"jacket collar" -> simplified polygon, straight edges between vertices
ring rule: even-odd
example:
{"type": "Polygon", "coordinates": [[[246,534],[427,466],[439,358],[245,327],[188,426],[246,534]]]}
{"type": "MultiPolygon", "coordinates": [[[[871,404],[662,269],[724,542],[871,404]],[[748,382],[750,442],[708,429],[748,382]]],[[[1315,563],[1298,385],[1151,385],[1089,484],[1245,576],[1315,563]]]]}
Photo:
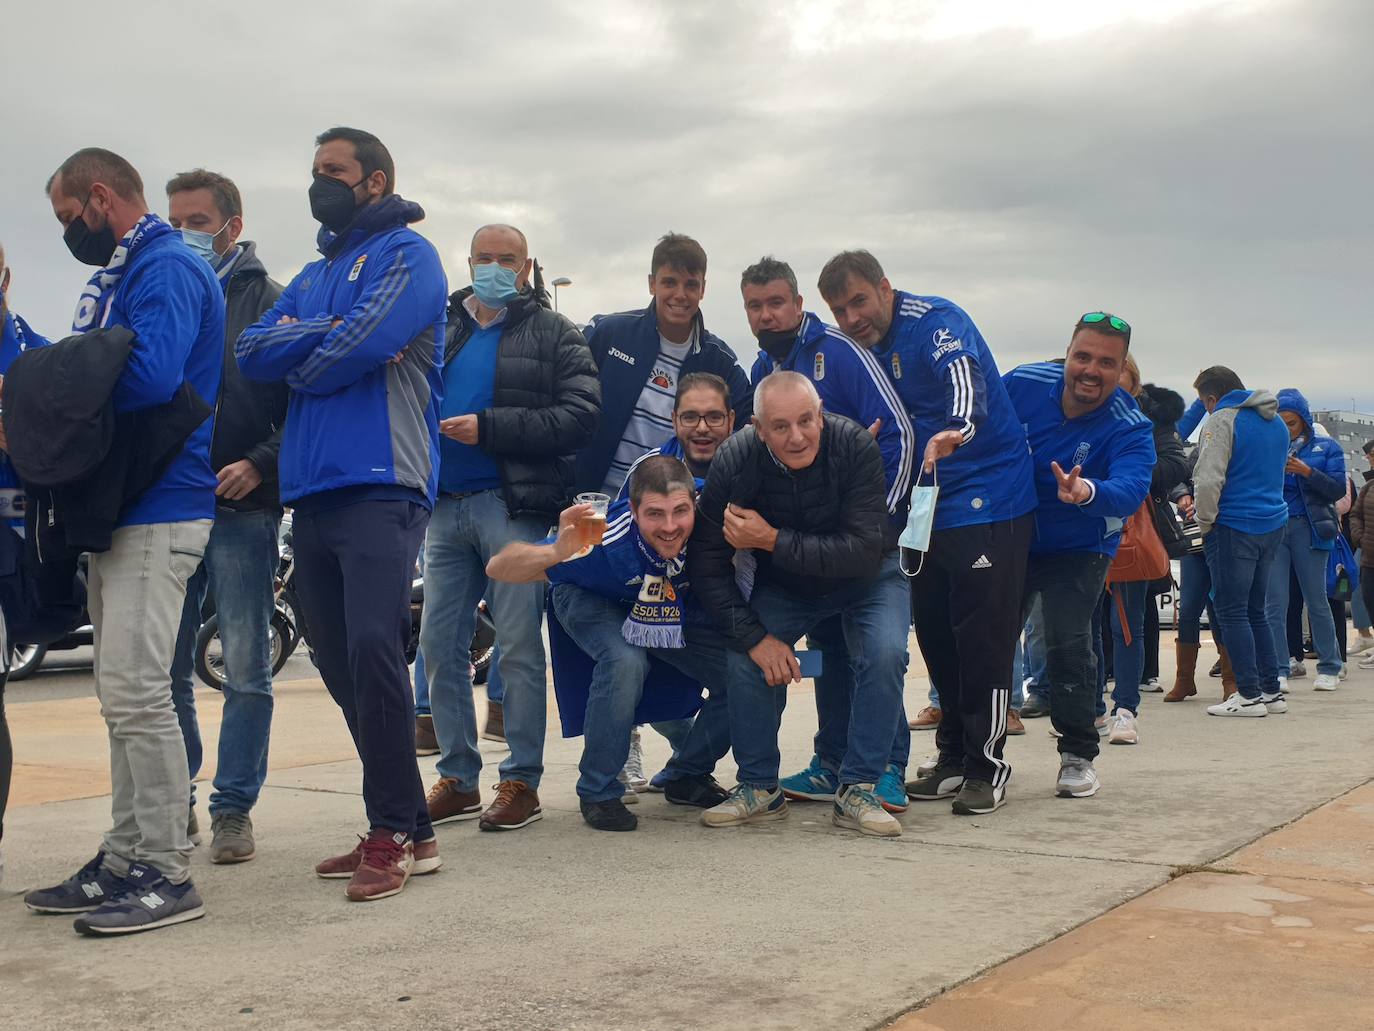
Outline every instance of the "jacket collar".
{"type": "Polygon", "coordinates": [[[322,225],[317,235],[317,248],[327,259],[332,260],[351,247],[378,233],[416,222],[424,219],[424,211],[419,204],[408,201],[396,194],[392,194],[375,203],[362,206],[343,231],[337,234],[322,225]]]}
{"type": "MultiPolygon", "coordinates": [[[[704,317],[699,309],[694,317],[693,331],[690,338],[692,346],[688,353],[694,355],[700,353],[707,334],[704,325],[704,317]]],[[[658,340],[661,335],[659,331],[656,308],[656,302],[651,300],[648,306],[643,310],[646,317],[646,324],[652,326],[654,338],[653,342],[655,351],[658,347],[658,340]]]]}

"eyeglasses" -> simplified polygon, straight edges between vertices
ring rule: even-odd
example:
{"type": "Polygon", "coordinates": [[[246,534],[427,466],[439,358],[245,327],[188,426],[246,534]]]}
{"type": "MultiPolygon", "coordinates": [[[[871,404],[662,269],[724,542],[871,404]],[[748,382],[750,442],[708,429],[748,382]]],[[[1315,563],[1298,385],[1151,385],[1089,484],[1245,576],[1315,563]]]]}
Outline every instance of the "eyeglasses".
{"type": "Polygon", "coordinates": [[[1129,338],[1131,334],[1131,326],[1124,320],[1109,313],[1098,311],[1082,315],[1078,321],[1078,327],[1095,325],[1105,322],[1109,325],[1111,329],[1129,338]]]}
{"type": "Polygon", "coordinates": [[[703,420],[710,429],[719,429],[727,423],[728,413],[719,411],[714,411],[702,414],[694,411],[676,412],[675,417],[684,428],[695,429],[703,420]]]}

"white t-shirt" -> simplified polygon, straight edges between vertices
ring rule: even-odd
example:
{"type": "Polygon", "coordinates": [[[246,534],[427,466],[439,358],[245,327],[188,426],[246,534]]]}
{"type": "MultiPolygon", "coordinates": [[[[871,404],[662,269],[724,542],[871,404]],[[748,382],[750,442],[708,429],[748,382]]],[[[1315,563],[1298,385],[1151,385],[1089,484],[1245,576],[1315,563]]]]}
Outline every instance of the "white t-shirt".
{"type": "Polygon", "coordinates": [[[675,344],[660,335],[660,347],[649,376],[633,410],[606,476],[602,491],[613,497],[617,495],[635,461],[673,436],[672,414],[682,363],[695,342],[695,328],[687,343],[675,344]]]}

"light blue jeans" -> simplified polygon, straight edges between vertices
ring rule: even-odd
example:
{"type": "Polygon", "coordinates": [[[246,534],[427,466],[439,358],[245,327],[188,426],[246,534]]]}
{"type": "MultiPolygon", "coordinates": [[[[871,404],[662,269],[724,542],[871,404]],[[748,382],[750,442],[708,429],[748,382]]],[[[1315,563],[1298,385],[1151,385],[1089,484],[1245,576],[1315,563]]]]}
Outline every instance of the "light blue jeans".
{"type": "Polygon", "coordinates": [[[1271,671],[1260,670],[1262,676],[1267,673],[1284,677],[1288,675],[1287,613],[1289,604],[1290,568],[1296,575],[1308,613],[1314,647],[1318,654],[1317,673],[1338,675],[1342,666],[1334,619],[1326,592],[1326,573],[1330,549],[1318,549],[1312,545],[1310,524],[1305,516],[1292,517],[1282,532],[1277,554],[1271,567],[1266,598],[1265,614],[1274,639],[1276,668],[1271,671]]]}
{"type": "Polygon", "coordinates": [[[489,559],[512,541],[531,543],[544,539],[549,528],[544,520],[527,517],[512,519],[498,490],[487,490],[460,498],[439,496],[429,523],[425,545],[425,605],[420,636],[434,729],[441,753],[437,768],[439,776],[455,778],[463,791],[477,791],[482,766],[471,676],[470,652],[477,603],[485,596],[490,607],[501,652],[499,667],[504,687],[504,722],[510,754],[500,765],[501,780],[519,780],[536,789],[542,777],[547,705],[544,647],[541,632],[545,584],[509,584],[489,580],[484,570],[489,559]]]}

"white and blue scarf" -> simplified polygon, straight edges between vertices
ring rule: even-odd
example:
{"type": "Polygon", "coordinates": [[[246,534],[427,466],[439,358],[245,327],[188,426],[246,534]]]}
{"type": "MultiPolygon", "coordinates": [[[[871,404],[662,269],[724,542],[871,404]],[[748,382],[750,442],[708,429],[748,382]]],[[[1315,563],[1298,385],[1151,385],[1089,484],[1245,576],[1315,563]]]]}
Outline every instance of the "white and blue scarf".
{"type": "Polygon", "coordinates": [[[72,329],[74,333],[82,333],[95,328],[103,328],[108,320],[111,303],[125,270],[140,247],[176,230],[154,213],[146,213],[120,241],[107,265],[95,273],[82,290],[73,320],[72,329]]]}
{"type": "Polygon", "coordinates": [[[674,560],[665,560],[647,545],[636,528],[633,539],[644,564],[644,572],[639,594],[622,626],[622,634],[629,644],[645,648],[681,648],[685,646],[682,623],[683,605],[670,579],[682,571],[685,559],[685,551],[674,560]]]}

